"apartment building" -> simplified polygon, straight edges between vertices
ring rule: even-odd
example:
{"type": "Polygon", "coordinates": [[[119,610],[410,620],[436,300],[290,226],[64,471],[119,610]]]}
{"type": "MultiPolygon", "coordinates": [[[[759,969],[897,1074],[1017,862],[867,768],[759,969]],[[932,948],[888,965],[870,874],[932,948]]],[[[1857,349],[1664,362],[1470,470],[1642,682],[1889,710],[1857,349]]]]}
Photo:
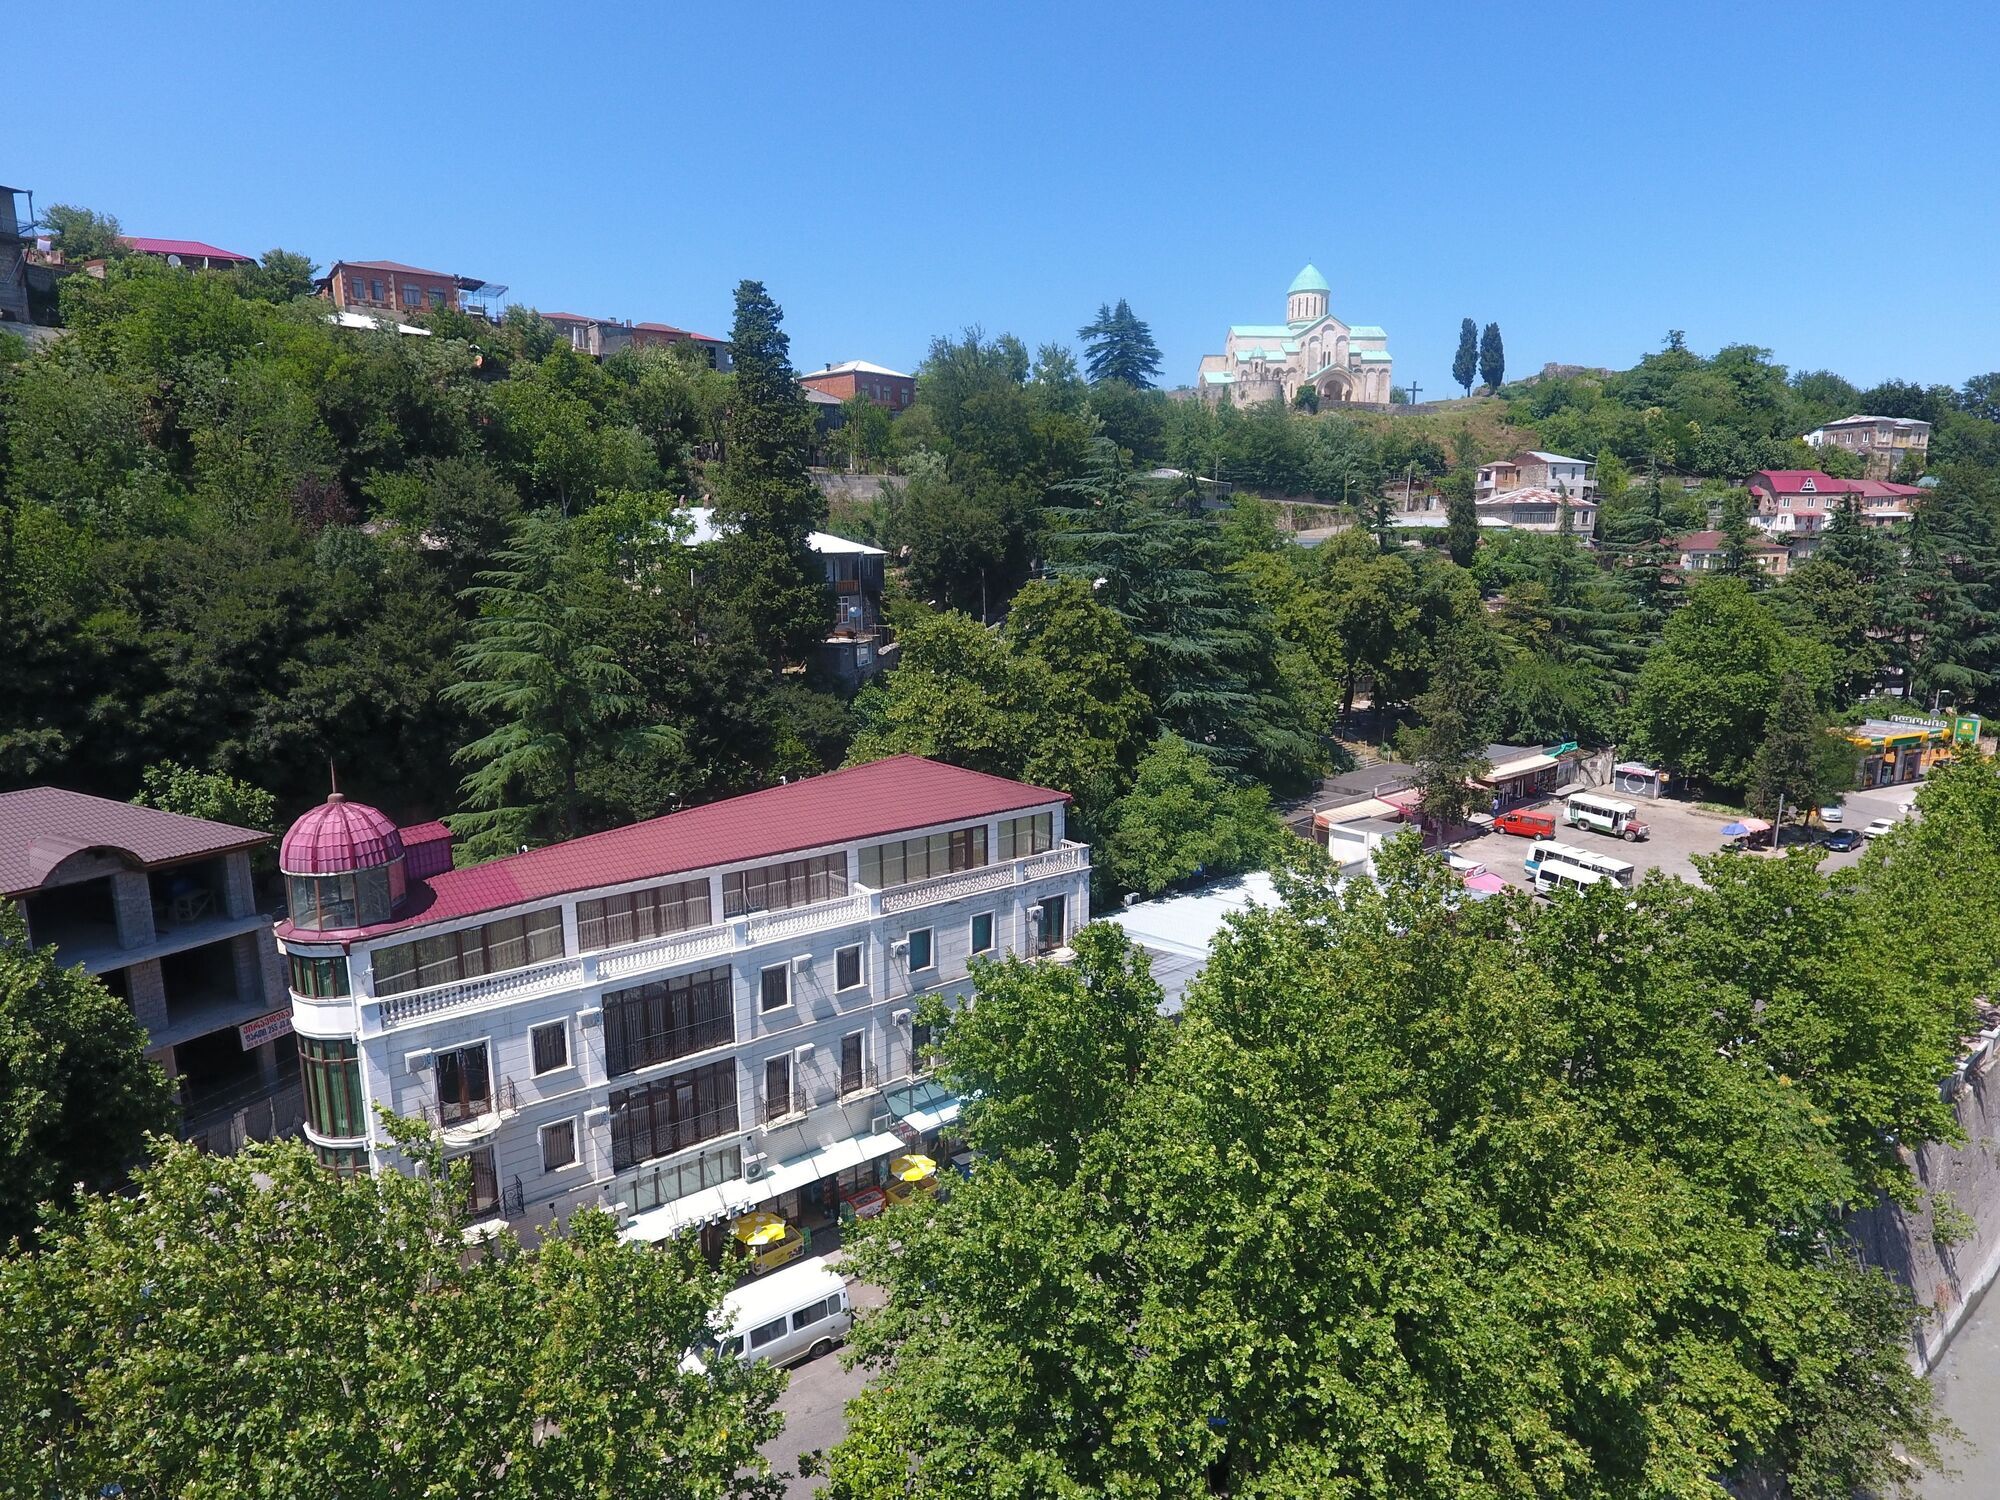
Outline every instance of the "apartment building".
{"type": "MultiPolygon", "coordinates": [[[[1674,539],[1671,545],[1678,555],[1678,566],[1683,576],[1715,572],[1726,566],[1729,549],[1728,537],[1720,530],[1705,530],[1684,534],[1674,539]]],[[[1780,577],[1790,572],[1791,552],[1788,547],[1761,537],[1753,537],[1745,548],[1746,561],[1769,576],[1780,577]]]]}
{"type": "Polygon", "coordinates": [[[1536,450],[1527,450],[1479,467],[1475,484],[1475,499],[1481,501],[1518,489],[1540,489],[1564,494],[1574,501],[1595,500],[1595,462],[1536,450]]]}
{"type": "Polygon", "coordinates": [[[300,1118],[288,996],[282,968],[267,934],[272,912],[259,909],[250,855],[270,842],[271,834],[50,787],[0,793],[0,897],[14,901],[26,919],[31,944],[55,949],[62,964],[80,964],[129,1005],[148,1033],[147,1051],[179,1085],[185,1134],[214,1150],[231,1150],[245,1139],[289,1134],[300,1118]]]}
{"type": "Polygon", "coordinates": [[[428,310],[464,310],[490,317],[495,315],[495,305],[508,288],[473,277],[429,270],[392,261],[342,261],[336,261],[316,283],[317,294],[331,302],[337,311],[379,317],[400,317],[428,310]]]}
{"type": "Polygon", "coordinates": [[[1827,424],[1803,435],[1803,440],[1812,447],[1836,446],[1863,457],[1865,478],[1888,480],[1907,459],[1920,466],[1926,461],[1932,425],[1921,420],[1861,414],[1827,424]]]}
{"type": "Polygon", "coordinates": [[[849,360],[799,376],[800,384],[843,401],[860,396],[893,411],[905,410],[914,400],[915,376],[862,360],[849,360]]]}
{"type": "Polygon", "coordinates": [[[656,1239],[695,1226],[718,1253],[725,1219],[761,1204],[806,1227],[832,1219],[841,1196],[873,1181],[887,1159],[948,1130],[958,1105],[921,1074],[916,1014],[923,995],[965,995],[976,956],[1059,954],[1088,913],[1089,850],[1066,839],[1066,794],[902,755],[457,870],[434,836],[417,843],[376,810],[335,797],[294,824],[280,850],[292,911],[275,929],[287,963],[307,1101],[306,1135],[330,1170],[353,1174],[397,1165],[375,1107],[432,1121],[451,1155],[469,1161],[474,1218],[533,1228],[590,1203],[615,1206],[633,1239],[656,1239]]]}

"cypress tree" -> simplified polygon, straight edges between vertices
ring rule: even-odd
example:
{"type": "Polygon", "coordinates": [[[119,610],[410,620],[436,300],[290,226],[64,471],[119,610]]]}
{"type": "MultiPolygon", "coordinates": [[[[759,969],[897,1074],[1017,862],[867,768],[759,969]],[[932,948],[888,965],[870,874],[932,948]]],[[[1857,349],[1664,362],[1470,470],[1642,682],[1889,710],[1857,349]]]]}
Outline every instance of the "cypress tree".
{"type": "Polygon", "coordinates": [[[1480,339],[1478,355],[1480,375],[1483,382],[1497,393],[1504,377],[1505,361],[1501,335],[1497,322],[1489,322],[1485,327],[1480,339]]]}
{"type": "Polygon", "coordinates": [[[1477,373],[1478,349],[1478,330],[1474,319],[1467,317],[1462,320],[1457,350],[1452,365],[1452,379],[1462,387],[1468,398],[1477,373]]]}
{"type": "Polygon", "coordinates": [[[739,613],[774,671],[804,662],[832,625],[832,606],[821,563],[808,544],[808,535],[825,515],[824,500],[808,471],[813,419],[789,358],[789,339],[781,330],[782,313],[760,282],[745,280],[737,287],[732,342],[734,389],[725,425],[725,445],[714,515],[723,534],[714,547],[725,605],[739,613]]]}

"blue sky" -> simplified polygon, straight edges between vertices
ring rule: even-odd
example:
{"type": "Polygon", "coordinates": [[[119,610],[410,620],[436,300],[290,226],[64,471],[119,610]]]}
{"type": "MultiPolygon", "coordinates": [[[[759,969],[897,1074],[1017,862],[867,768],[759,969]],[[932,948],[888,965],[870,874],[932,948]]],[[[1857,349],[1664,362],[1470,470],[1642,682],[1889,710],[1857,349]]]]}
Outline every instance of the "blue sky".
{"type": "Polygon", "coordinates": [[[279,244],[316,258],[392,258],[498,280],[531,305],[726,331],[735,281],[762,278],[783,306],[800,368],[855,356],[913,369],[933,335],[969,326],[1069,342],[1102,300],[1124,297],[1155,327],[1170,384],[1185,382],[1227,323],[1280,317],[1286,284],[1307,258],[1325,272],[1337,316],[1387,327],[1400,381],[1442,395],[1460,317],[1499,321],[1516,375],[1551,361],[1626,366],[1677,326],[1697,349],[1753,341],[1794,367],[1951,382],[2000,366],[2000,184],[1993,126],[2000,29],[1990,4],[1447,4],[827,6],[387,5],[293,6],[105,0],[87,7],[30,6],[9,21],[16,79],[34,84],[0,134],[0,180],[117,213],[130,233],[199,238],[253,254],[279,244]]]}

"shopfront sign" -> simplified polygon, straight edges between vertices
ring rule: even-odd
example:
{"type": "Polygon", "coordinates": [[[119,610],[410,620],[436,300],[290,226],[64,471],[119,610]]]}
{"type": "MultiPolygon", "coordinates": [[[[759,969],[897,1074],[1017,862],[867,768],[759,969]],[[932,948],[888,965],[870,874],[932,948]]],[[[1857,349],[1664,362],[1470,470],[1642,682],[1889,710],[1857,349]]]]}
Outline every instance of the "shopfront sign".
{"type": "Polygon", "coordinates": [[[239,1044],[244,1052],[251,1051],[274,1039],[292,1033],[293,1029],[292,1011],[289,1008],[269,1013],[238,1026],[239,1044]]]}

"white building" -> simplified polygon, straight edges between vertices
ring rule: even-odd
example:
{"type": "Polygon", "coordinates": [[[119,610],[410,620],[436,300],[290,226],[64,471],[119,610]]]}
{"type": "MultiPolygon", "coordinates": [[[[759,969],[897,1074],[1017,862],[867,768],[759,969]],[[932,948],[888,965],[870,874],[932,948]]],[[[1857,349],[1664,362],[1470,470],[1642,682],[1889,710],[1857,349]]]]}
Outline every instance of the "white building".
{"type": "Polygon", "coordinates": [[[331,1170],[358,1173],[396,1165],[375,1109],[428,1119],[472,1169],[474,1219],[537,1226],[589,1202],[616,1205],[632,1238],[656,1239],[695,1224],[719,1247],[722,1220],[759,1203],[806,1224],[832,1219],[838,1195],[872,1181],[883,1160],[947,1126],[958,1110],[915,1066],[914,1014],[923,994],[965,995],[973,956],[1057,953],[1088,915],[1088,849],[1065,839],[1067,795],[905,755],[457,870],[438,825],[399,831],[379,811],[333,797],[294,824],[281,849],[292,915],[280,924],[307,1098],[307,1137],[331,1170]]]}
{"type": "Polygon", "coordinates": [[[1827,446],[1843,448],[1860,456],[1864,463],[1864,478],[1887,479],[1907,460],[1922,466],[1926,459],[1932,424],[1916,419],[1860,414],[1829,423],[1804,434],[1803,441],[1815,448],[1827,446]]]}
{"type": "Polygon", "coordinates": [[[1475,500],[1482,501],[1516,490],[1544,490],[1567,496],[1572,501],[1594,501],[1596,491],[1595,462],[1537,450],[1526,450],[1481,466],[1477,473],[1474,492],[1475,500]]]}

